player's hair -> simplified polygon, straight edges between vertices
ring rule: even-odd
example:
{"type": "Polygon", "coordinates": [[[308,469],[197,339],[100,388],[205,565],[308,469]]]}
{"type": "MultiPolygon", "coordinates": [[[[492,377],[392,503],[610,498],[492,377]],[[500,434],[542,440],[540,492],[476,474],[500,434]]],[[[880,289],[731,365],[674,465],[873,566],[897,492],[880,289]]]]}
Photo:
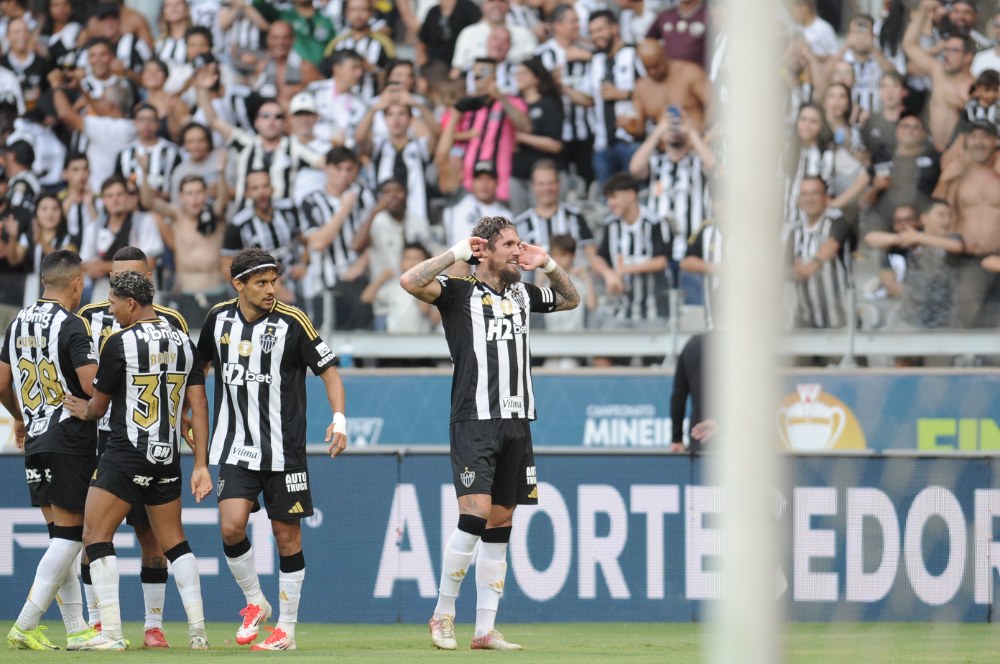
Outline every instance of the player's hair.
{"type": "Polygon", "coordinates": [[[550,237],[550,247],[553,251],[557,249],[565,253],[574,254],[576,253],[577,243],[571,234],[558,234],[550,237]]]}
{"type": "Polygon", "coordinates": [[[101,187],[101,193],[102,195],[111,187],[115,185],[120,185],[127,189],[127,181],[123,176],[113,175],[103,181],[101,187]]]}
{"type": "Polygon", "coordinates": [[[423,243],[418,241],[416,242],[409,242],[405,244],[404,243],[403,252],[410,250],[417,250],[423,253],[424,260],[431,258],[430,252],[423,243]]]}
{"type": "Polygon", "coordinates": [[[494,250],[496,239],[503,230],[516,228],[514,224],[508,218],[500,216],[487,216],[481,218],[472,232],[472,236],[484,239],[488,241],[488,246],[490,250],[494,250]]]}
{"type": "Polygon", "coordinates": [[[184,126],[180,133],[180,141],[183,146],[187,133],[191,130],[201,130],[204,134],[209,144],[210,149],[214,148],[214,143],[212,133],[206,126],[196,122],[192,122],[184,126]]]}
{"type": "Polygon", "coordinates": [[[74,251],[65,249],[53,251],[42,260],[40,273],[45,286],[60,289],[69,285],[69,281],[82,271],[82,261],[78,253],[74,251]]]}
{"type": "Polygon", "coordinates": [[[131,246],[125,246],[118,250],[113,257],[113,262],[136,261],[141,262],[146,270],[148,270],[148,260],[146,255],[142,250],[137,247],[131,246]]]}
{"type": "Polygon", "coordinates": [[[408,193],[408,186],[406,181],[402,178],[394,176],[379,183],[378,188],[378,193],[381,193],[387,185],[393,184],[403,188],[404,193],[408,193]]]}
{"type": "Polygon", "coordinates": [[[200,183],[202,186],[207,188],[207,184],[202,176],[197,174],[188,174],[183,177],[180,182],[178,188],[179,191],[183,191],[184,187],[188,184],[194,182],[200,183]]]}
{"type": "Polygon", "coordinates": [[[274,271],[280,276],[283,270],[283,265],[279,262],[266,250],[254,247],[242,250],[234,257],[230,269],[230,275],[232,279],[238,279],[245,284],[256,273],[274,271]]]}
{"type": "Polygon", "coordinates": [[[89,168],[89,160],[86,154],[76,151],[72,151],[68,152],[64,160],[64,164],[63,169],[68,169],[71,163],[77,161],[82,160],[87,162],[89,168]]]}
{"type": "Polygon", "coordinates": [[[570,10],[574,9],[573,5],[564,3],[556,6],[550,14],[550,22],[552,23],[561,22],[566,13],[570,10]]]}
{"type": "Polygon", "coordinates": [[[638,194],[642,186],[641,182],[629,172],[620,172],[610,177],[605,183],[602,189],[602,194],[607,197],[614,193],[621,191],[633,191],[638,194]]]}
{"type": "Polygon", "coordinates": [[[210,28],[200,25],[196,25],[187,28],[184,35],[185,42],[193,35],[202,35],[207,41],[210,49],[214,47],[214,39],[210,28]]]}
{"type": "Polygon", "coordinates": [[[350,161],[355,164],[360,164],[358,157],[354,151],[342,146],[336,146],[329,151],[325,158],[325,164],[329,166],[332,165],[339,165],[345,161],[350,161]]]}
{"type": "Polygon", "coordinates": [[[111,291],[116,297],[135,300],[141,306],[150,306],[153,302],[155,290],[152,280],[144,273],[134,270],[130,270],[114,274],[110,280],[111,291]]]}
{"type": "Polygon", "coordinates": [[[26,140],[16,140],[6,148],[7,153],[13,156],[14,160],[22,167],[30,169],[35,161],[35,152],[31,145],[26,140]]]}
{"type": "Polygon", "coordinates": [[[363,63],[364,61],[363,57],[356,51],[352,49],[345,49],[341,50],[335,51],[330,60],[332,67],[340,66],[348,60],[354,60],[363,63]]]}
{"type": "Polygon", "coordinates": [[[609,25],[617,25],[618,21],[614,14],[608,10],[604,9],[593,12],[589,17],[588,24],[599,18],[605,19],[609,25]]]}

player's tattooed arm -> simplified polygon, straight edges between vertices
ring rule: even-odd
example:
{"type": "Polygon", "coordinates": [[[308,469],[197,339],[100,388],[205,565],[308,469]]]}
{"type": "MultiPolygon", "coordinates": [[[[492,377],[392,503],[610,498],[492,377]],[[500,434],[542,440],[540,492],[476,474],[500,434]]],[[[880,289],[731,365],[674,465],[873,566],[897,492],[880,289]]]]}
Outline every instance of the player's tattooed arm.
{"type": "Polygon", "coordinates": [[[440,285],[435,278],[456,262],[454,254],[450,249],[443,254],[427,260],[413,267],[400,277],[400,284],[405,290],[424,302],[434,302],[440,294],[440,285]]]}
{"type": "Polygon", "coordinates": [[[557,265],[552,271],[547,274],[550,286],[556,295],[556,305],[553,311],[561,311],[575,309],[580,303],[581,299],[579,294],[568,274],[562,268],[557,265]]]}

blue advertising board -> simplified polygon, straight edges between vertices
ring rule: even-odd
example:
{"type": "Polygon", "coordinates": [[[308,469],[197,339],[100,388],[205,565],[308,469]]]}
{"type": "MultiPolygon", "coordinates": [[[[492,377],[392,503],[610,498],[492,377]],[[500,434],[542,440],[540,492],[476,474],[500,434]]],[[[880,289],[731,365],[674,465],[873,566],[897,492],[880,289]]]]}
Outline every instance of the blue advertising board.
{"type": "MultiPolygon", "coordinates": [[[[787,554],[777,570],[778,592],[794,620],[986,621],[991,611],[1000,559],[1000,482],[989,458],[926,458],[803,456],[787,456],[786,482],[775,492],[775,515],[785,535],[787,554]]],[[[696,621],[724,589],[719,557],[725,544],[717,521],[726,501],[721,489],[703,484],[705,459],[673,455],[546,455],[537,455],[539,506],[521,506],[515,513],[500,622],[555,621],[696,621]]],[[[320,456],[310,457],[310,479],[317,513],[303,522],[303,542],[307,569],[299,620],[347,623],[424,623],[434,609],[443,548],[459,518],[447,455],[347,454],[333,460],[320,456]]],[[[3,620],[15,619],[48,539],[38,510],[29,507],[21,459],[0,456],[0,480],[11,489],[0,495],[0,589],[9,600],[0,611],[3,620]]],[[[199,505],[185,495],[183,516],[186,534],[199,561],[207,619],[236,622],[244,600],[224,561],[214,496],[199,505]]],[[[123,526],[115,539],[122,577],[122,613],[127,621],[142,618],[138,547],[131,529],[123,526]]],[[[253,515],[249,531],[264,592],[272,597],[277,593],[278,559],[264,512],[253,515]]],[[[474,619],[475,583],[468,579],[457,602],[460,623],[474,619]]],[[[183,620],[182,605],[171,581],[164,616],[169,620],[183,620]]],[[[191,457],[184,457],[185,476],[190,470],[191,457]]],[[[54,606],[46,620],[59,620],[54,606]]]]}

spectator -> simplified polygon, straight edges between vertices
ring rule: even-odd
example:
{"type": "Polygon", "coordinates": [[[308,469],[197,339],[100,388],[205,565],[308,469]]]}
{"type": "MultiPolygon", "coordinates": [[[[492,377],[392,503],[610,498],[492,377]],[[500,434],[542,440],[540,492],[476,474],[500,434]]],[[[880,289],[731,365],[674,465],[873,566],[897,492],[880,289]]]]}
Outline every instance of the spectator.
{"type": "Polygon", "coordinates": [[[81,25],[72,18],[73,8],[71,0],[50,0],[36,38],[36,48],[42,56],[47,58],[54,66],[63,67],[72,67],[75,62],[75,54],[77,47],[77,39],[81,30],[81,25]]]}
{"type": "Polygon", "coordinates": [[[645,36],[661,42],[666,56],[670,60],[686,61],[695,64],[704,69],[708,68],[708,51],[707,42],[711,28],[710,14],[705,0],[679,0],[678,5],[659,14],[645,36]]]}
{"type": "MultiPolygon", "coordinates": [[[[145,40],[136,32],[130,31],[122,19],[121,9],[115,2],[104,2],[99,5],[95,13],[96,23],[88,26],[88,38],[99,37],[107,40],[110,51],[118,61],[124,65],[123,75],[135,85],[139,84],[140,74],[143,64],[153,56],[150,42],[145,40]]],[[[89,63],[88,47],[80,50],[77,67],[84,67],[89,63]]]]}
{"type": "Polygon", "coordinates": [[[936,149],[942,151],[947,147],[955,131],[961,111],[969,98],[969,90],[975,80],[969,69],[975,50],[975,44],[970,38],[953,35],[944,40],[943,60],[939,61],[918,44],[919,37],[930,18],[931,13],[938,4],[936,0],[922,0],[905,33],[903,43],[905,53],[913,65],[930,75],[933,84],[930,106],[930,133],[936,149]]]}
{"type": "Polygon", "coordinates": [[[7,38],[10,45],[5,55],[0,58],[0,66],[14,72],[19,81],[24,99],[28,110],[33,109],[37,101],[49,88],[47,77],[48,73],[52,67],[50,61],[36,54],[31,43],[32,37],[24,20],[19,18],[11,20],[8,27],[7,38]]]}
{"type": "Polygon", "coordinates": [[[145,104],[151,106],[162,120],[160,125],[157,129],[158,133],[170,136],[171,121],[171,112],[177,105],[176,97],[172,94],[168,93],[165,88],[170,75],[169,65],[155,57],[146,62],[143,68],[140,80],[142,87],[146,94],[145,104]]]}
{"type": "Polygon", "coordinates": [[[664,326],[669,314],[666,271],[669,253],[669,231],[637,202],[641,182],[629,173],[620,173],[609,178],[602,190],[611,212],[605,224],[604,234],[595,263],[595,269],[604,279],[607,294],[613,299],[610,318],[605,323],[606,327],[618,328],[622,327],[649,328],[664,326]]]}
{"type": "Polygon", "coordinates": [[[25,208],[29,214],[34,212],[35,201],[41,192],[41,186],[37,176],[31,169],[35,159],[35,152],[29,143],[23,140],[16,140],[6,148],[7,159],[8,191],[6,196],[12,208],[25,208]]]}
{"type": "Polygon", "coordinates": [[[32,217],[27,210],[11,208],[7,195],[8,191],[8,180],[5,170],[0,166],[0,277],[3,281],[4,287],[0,289],[0,323],[10,327],[23,305],[27,276],[30,271],[29,261],[26,260],[31,244],[32,226],[32,217]]]}
{"type": "Polygon", "coordinates": [[[159,22],[159,36],[153,48],[156,57],[162,61],[181,66],[187,62],[186,37],[187,30],[193,25],[187,1],[183,0],[164,0],[160,13],[159,22]]]}
{"type": "Polygon", "coordinates": [[[609,11],[608,3],[604,0],[577,0],[573,4],[574,9],[580,22],[580,27],[579,31],[581,40],[587,43],[592,43],[589,27],[590,20],[593,14],[602,11],[609,11]]]}
{"type": "Polygon", "coordinates": [[[842,327],[848,323],[847,292],[850,276],[842,251],[850,229],[838,209],[828,207],[829,197],[823,180],[810,175],[801,182],[799,205],[803,213],[801,220],[793,227],[787,247],[787,263],[795,280],[797,299],[795,314],[795,327],[830,329],[842,327]]]}
{"type": "Polygon", "coordinates": [[[702,284],[706,327],[709,331],[715,327],[714,320],[715,292],[719,286],[722,267],[728,251],[728,240],[722,230],[719,217],[722,207],[719,199],[713,198],[713,218],[705,222],[694,237],[689,240],[686,255],[680,262],[680,269],[687,272],[702,275],[702,284]]]}
{"type": "Polygon", "coordinates": [[[219,182],[223,180],[220,155],[224,150],[214,150],[212,134],[203,124],[191,123],[183,128],[180,135],[180,143],[186,155],[173,170],[170,177],[170,202],[175,206],[180,205],[180,183],[186,176],[199,175],[206,184],[209,203],[217,199],[219,182]]]}
{"type": "Polygon", "coordinates": [[[623,42],[630,45],[636,45],[644,40],[657,17],[653,2],[646,0],[615,0],[621,10],[619,17],[620,31],[623,42]]]}
{"type": "Polygon", "coordinates": [[[538,45],[538,41],[534,33],[528,28],[520,26],[509,20],[509,0],[484,0],[481,6],[483,19],[463,29],[457,39],[451,65],[453,69],[464,71],[471,68],[476,59],[487,56],[487,41],[496,26],[506,26],[510,36],[509,60],[516,63],[531,57],[538,45]]]}
{"type": "Polygon", "coordinates": [[[312,0],[298,0],[285,4],[274,3],[269,0],[253,0],[253,8],[267,21],[271,23],[281,21],[292,27],[294,32],[293,46],[295,51],[304,60],[318,67],[322,60],[326,46],[335,36],[334,27],[330,19],[315,8],[312,0]]]}
{"type": "Polygon", "coordinates": [[[527,113],[532,125],[531,132],[518,131],[515,136],[516,148],[512,158],[510,185],[510,207],[513,214],[518,215],[531,207],[529,184],[535,166],[542,160],[551,160],[561,153],[563,146],[562,139],[564,123],[562,98],[559,87],[539,58],[535,57],[518,65],[516,76],[522,97],[527,105],[527,113]]]}
{"type": "Polygon", "coordinates": [[[332,66],[332,78],[315,82],[308,87],[308,91],[314,95],[321,121],[317,130],[320,136],[329,139],[334,145],[343,145],[353,150],[355,143],[355,130],[368,109],[368,105],[360,95],[354,92],[359,86],[364,73],[364,60],[356,51],[344,49],[334,52],[331,58],[332,66]]]}
{"type": "Polygon", "coordinates": [[[422,68],[427,64],[435,61],[441,62],[450,67],[453,61],[458,36],[465,28],[478,22],[483,17],[480,8],[471,0],[442,0],[436,5],[431,7],[427,13],[419,32],[416,51],[417,65],[422,68]]]}
{"type": "MultiPolygon", "coordinates": [[[[31,266],[33,271],[25,286],[24,303],[35,302],[43,290],[40,271],[41,263],[44,257],[56,250],[67,249],[79,252],[82,239],[79,233],[71,233],[64,213],[56,194],[43,194],[37,201],[32,229],[32,238],[27,247],[30,257],[25,257],[25,266],[31,266]]],[[[24,244],[19,249],[25,249],[24,244]]]]}
{"type": "Polygon", "coordinates": [[[329,55],[338,50],[352,50],[360,54],[364,59],[364,74],[357,90],[351,90],[370,103],[375,96],[377,87],[376,78],[391,59],[395,57],[395,45],[385,33],[371,28],[373,14],[370,0],[346,0],[346,16],[350,31],[340,35],[327,47],[325,54],[329,55]]]}
{"type": "Polygon", "coordinates": [[[894,72],[895,68],[879,49],[875,48],[873,29],[873,20],[868,15],[858,15],[851,20],[848,34],[844,44],[832,58],[826,62],[823,68],[825,79],[830,77],[837,62],[846,62],[852,66],[854,82],[849,89],[852,103],[860,109],[866,116],[879,110],[881,98],[879,93],[883,73],[894,72]]]}
{"type": "Polygon", "coordinates": [[[643,128],[640,124],[631,99],[638,79],[647,74],[633,46],[626,46],[620,37],[617,21],[612,13],[606,9],[590,14],[590,31],[594,45],[597,50],[591,62],[590,70],[594,104],[591,108],[591,125],[594,136],[594,153],[593,160],[596,179],[600,187],[612,174],[628,169],[631,158],[638,147],[635,137],[643,135],[643,128]]]}
{"type": "Polygon", "coordinates": [[[588,188],[595,178],[593,167],[593,138],[588,119],[588,110],[593,104],[593,93],[591,89],[589,72],[591,53],[578,43],[580,23],[573,7],[567,4],[559,4],[550,14],[553,37],[538,47],[536,54],[560,86],[563,97],[564,119],[562,140],[563,144],[562,160],[565,168],[574,165],[578,176],[582,178],[588,188]]]}
{"type": "Polygon", "coordinates": [[[375,297],[369,301],[362,292],[361,300],[373,304],[374,322],[374,331],[387,331],[387,321],[395,289],[399,287],[398,278],[403,272],[397,271],[404,258],[405,247],[418,243],[422,245],[430,239],[429,227],[426,216],[411,210],[407,202],[407,184],[402,178],[393,177],[381,182],[378,202],[372,210],[364,224],[359,227],[354,235],[352,249],[359,254],[368,251],[370,255],[368,261],[370,282],[368,289],[374,288],[375,297]]]}
{"type": "Polygon", "coordinates": [[[184,62],[171,62],[168,67],[170,74],[164,86],[165,91],[172,95],[181,94],[186,106],[196,104],[196,94],[190,87],[195,71],[195,62],[202,64],[213,61],[214,38],[211,29],[198,25],[194,25],[186,29],[183,40],[184,62]]]}
{"type": "Polygon", "coordinates": [[[699,67],[683,61],[669,61],[658,42],[647,40],[639,45],[637,51],[647,75],[636,82],[633,94],[633,100],[640,127],[646,127],[651,123],[658,122],[664,110],[671,105],[678,106],[684,113],[693,127],[701,134],[705,129],[710,113],[713,93],[711,85],[704,71],[699,67]]]}
{"type": "MultiPolygon", "coordinates": [[[[66,184],[66,189],[59,193],[67,222],[67,228],[70,235],[82,237],[83,231],[98,216],[93,189],[90,185],[90,172],[88,159],[84,154],[71,152],[66,155],[62,176],[66,184]]],[[[82,239],[75,244],[82,249],[82,239]]]]}
{"type": "MultiPolygon", "coordinates": [[[[899,300],[902,294],[906,270],[906,260],[905,249],[898,247],[892,247],[883,252],[882,266],[879,272],[879,279],[883,293],[876,291],[875,297],[885,296],[899,300]]],[[[897,235],[907,231],[915,231],[919,230],[917,213],[913,205],[899,205],[893,212],[892,232],[897,235]]]]}
{"type": "MultiPolygon", "coordinates": [[[[580,332],[586,328],[587,315],[595,313],[598,303],[597,296],[588,269],[583,266],[574,266],[577,254],[577,242],[571,234],[557,234],[551,236],[548,251],[553,260],[566,272],[579,294],[584,307],[577,307],[571,310],[556,312],[556,316],[546,316],[545,321],[545,329],[552,332],[580,332]]],[[[567,367],[572,368],[578,366],[577,360],[568,358],[553,358],[555,362],[546,361],[547,366],[567,367]]]]}
{"type": "Polygon", "coordinates": [[[978,77],[971,93],[972,97],[966,105],[960,121],[968,124],[985,121],[995,125],[1000,124],[1000,87],[1000,73],[992,70],[986,70],[978,77]]]}
{"type": "Polygon", "coordinates": [[[257,64],[267,53],[266,40],[269,24],[246,0],[232,0],[226,5],[221,7],[218,16],[220,30],[225,33],[223,50],[229,57],[229,61],[234,73],[241,82],[248,83],[247,79],[255,73],[257,64]]]}
{"type": "Polygon", "coordinates": [[[829,193],[832,197],[829,205],[842,211],[848,224],[854,227],[857,221],[857,201],[870,182],[870,177],[864,166],[854,154],[865,157],[861,149],[860,134],[856,126],[849,125],[847,120],[851,115],[852,107],[849,88],[840,84],[833,84],[827,91],[824,100],[825,117],[829,130],[834,134],[831,149],[833,153],[833,166],[828,185],[829,193]]]}
{"type": "Polygon", "coordinates": [[[141,184],[143,175],[138,170],[138,157],[149,155],[149,168],[145,171],[151,180],[150,185],[160,199],[169,199],[172,172],[181,162],[180,150],[178,146],[158,136],[157,133],[160,123],[156,109],[148,104],[140,104],[134,112],[136,135],[136,140],[124,147],[117,157],[114,174],[141,184]]]}
{"type": "MultiPolygon", "coordinates": [[[[372,106],[377,106],[381,96],[387,93],[394,95],[401,101],[410,106],[415,131],[418,126],[430,135],[440,137],[441,129],[426,97],[416,93],[416,79],[413,62],[405,60],[391,60],[384,69],[385,82],[378,95],[372,101],[372,106]]],[[[385,121],[384,111],[376,110],[372,118],[371,137],[376,138],[388,136],[388,128],[385,121]]]]}
{"type": "Polygon", "coordinates": [[[547,35],[547,29],[540,17],[539,9],[534,6],[527,0],[511,0],[510,9],[506,20],[511,23],[531,30],[535,36],[539,41],[543,41],[547,35]]]}
{"type": "Polygon", "coordinates": [[[134,183],[130,183],[120,176],[111,176],[104,181],[100,189],[104,212],[84,228],[80,257],[83,261],[85,273],[93,282],[92,301],[106,300],[110,287],[108,277],[111,271],[113,255],[122,247],[131,246],[140,248],[149,258],[150,271],[154,270],[156,259],[164,252],[164,244],[156,223],[149,215],[136,211],[138,204],[138,191],[134,183]]]}
{"type": "Polygon", "coordinates": [[[536,202],[535,206],[514,219],[519,238],[523,241],[550,251],[554,236],[568,236],[573,239],[574,245],[581,248],[589,263],[593,264],[597,249],[594,237],[583,215],[579,209],[559,201],[559,191],[560,187],[557,168],[553,160],[545,159],[535,163],[532,172],[532,188],[536,202]]]}
{"type": "MultiPolygon", "coordinates": [[[[953,232],[953,217],[948,203],[935,198],[920,216],[920,229],[906,229],[895,233],[871,232],[864,238],[870,246],[880,249],[902,251],[907,261],[902,291],[902,297],[896,329],[930,329],[954,326],[954,312],[955,292],[958,280],[958,256],[964,252],[964,244],[960,236],[953,232]]],[[[983,265],[987,267],[993,262],[986,258],[983,265]]]]}
{"type": "Polygon", "coordinates": [[[113,0],[109,2],[95,2],[95,0],[87,0],[86,6],[94,11],[89,17],[85,28],[78,38],[78,43],[85,44],[96,36],[101,36],[102,30],[103,14],[117,8],[120,18],[120,31],[124,34],[136,35],[150,50],[154,43],[153,36],[146,18],[138,12],[124,5],[123,0],[113,0]]]}
{"type": "Polygon", "coordinates": [[[971,74],[977,77],[987,70],[1000,71],[1000,16],[994,16],[990,22],[993,39],[993,45],[980,51],[974,57],[970,69],[971,74]]]}
{"type": "Polygon", "coordinates": [[[813,69],[819,71],[819,66],[804,40],[798,39],[790,41],[783,58],[785,74],[783,78],[785,85],[783,89],[785,96],[783,117],[789,129],[793,129],[795,125],[799,111],[803,105],[812,102],[814,86],[812,76],[813,69]]]}
{"type": "Polygon", "coordinates": [[[255,75],[254,89],[265,98],[276,98],[286,110],[290,100],[310,83],[320,81],[323,77],[313,63],[303,58],[297,51],[293,51],[293,30],[291,25],[282,21],[272,23],[267,33],[266,42],[268,55],[258,63],[255,75]]]}
{"type": "MultiPolygon", "coordinates": [[[[317,154],[323,154],[329,151],[331,145],[330,141],[317,137],[314,132],[315,127],[319,119],[318,110],[314,97],[308,91],[300,93],[293,97],[289,105],[291,136],[295,137],[299,143],[305,146],[317,154]]],[[[300,205],[305,196],[314,191],[323,188],[326,180],[325,174],[318,168],[299,168],[294,184],[292,198],[296,205],[300,205]]]]}
{"type": "MultiPolygon", "coordinates": [[[[496,62],[495,74],[498,90],[505,95],[516,96],[519,92],[515,74],[518,64],[509,60],[508,57],[511,45],[511,35],[509,30],[504,24],[492,27],[486,42],[485,57],[496,62]]],[[[474,94],[476,90],[474,67],[470,67],[464,74],[456,68],[452,69],[451,74],[452,78],[458,78],[464,75],[466,82],[466,92],[474,94]]]]}
{"type": "Polygon", "coordinates": [[[80,90],[93,99],[102,98],[105,88],[124,83],[121,77],[112,72],[112,65],[115,61],[113,47],[107,39],[98,37],[91,41],[85,52],[86,69],[78,69],[70,76],[60,71],[56,80],[50,79],[52,87],[66,86],[73,87],[78,83],[80,90]]]}
{"type": "MultiPolygon", "coordinates": [[[[435,307],[412,296],[399,285],[398,274],[403,274],[431,257],[427,249],[421,243],[407,243],[403,248],[401,261],[395,269],[387,268],[361,293],[361,302],[378,304],[378,298],[382,298],[386,312],[382,331],[392,334],[426,334],[431,332],[432,328],[440,323],[440,315],[435,307]]],[[[376,331],[380,323],[376,317],[376,331]]]]}
{"type": "Polygon", "coordinates": [[[784,202],[782,240],[786,239],[791,226],[799,221],[799,194],[801,182],[807,177],[818,177],[826,183],[833,175],[833,151],[828,149],[829,137],[824,135],[823,111],[814,105],[805,105],[799,110],[795,133],[787,146],[783,156],[784,188],[784,202]]]}
{"type": "Polygon", "coordinates": [[[904,110],[904,101],[908,94],[903,77],[897,71],[889,71],[882,75],[879,89],[880,103],[880,110],[871,113],[864,123],[861,130],[861,140],[865,150],[869,155],[873,155],[883,146],[891,153],[896,147],[895,134],[896,126],[904,110]]]}
{"type": "Polygon", "coordinates": [[[836,33],[832,26],[825,20],[817,16],[815,0],[792,0],[790,10],[792,19],[801,26],[804,37],[812,53],[823,62],[835,55],[838,49],[836,33]]]}
{"type": "Polygon", "coordinates": [[[872,186],[865,196],[865,203],[870,209],[867,216],[866,230],[887,231],[894,212],[900,205],[924,206],[933,194],[941,172],[940,156],[927,139],[923,124],[919,116],[903,113],[897,125],[895,135],[896,148],[893,152],[883,146],[872,155],[872,186]]]}
{"type": "Polygon", "coordinates": [[[977,50],[988,49],[994,45],[992,41],[980,33],[975,29],[979,20],[979,12],[974,0],[954,0],[948,7],[948,22],[950,26],[951,32],[967,34],[974,42],[977,50]]]}

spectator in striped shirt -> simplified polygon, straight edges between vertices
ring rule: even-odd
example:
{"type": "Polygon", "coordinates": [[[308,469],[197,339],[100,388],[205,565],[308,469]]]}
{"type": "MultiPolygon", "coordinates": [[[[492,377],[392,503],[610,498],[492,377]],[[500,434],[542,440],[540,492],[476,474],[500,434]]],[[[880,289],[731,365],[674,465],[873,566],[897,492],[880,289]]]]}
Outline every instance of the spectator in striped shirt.
{"type": "Polygon", "coordinates": [[[971,98],[965,107],[962,119],[964,124],[970,124],[978,122],[989,122],[995,125],[1000,125],[1000,74],[995,70],[986,70],[979,75],[971,91],[971,98]]]}
{"type": "Polygon", "coordinates": [[[853,83],[850,88],[852,104],[860,108],[858,122],[864,123],[868,114],[879,111],[881,101],[879,91],[882,74],[896,70],[879,48],[875,48],[872,17],[860,14],[851,20],[849,30],[843,45],[836,54],[823,65],[820,79],[817,83],[816,95],[822,95],[825,91],[825,82],[832,80],[834,68],[841,62],[849,64],[853,69],[853,83]]]}
{"type": "Polygon", "coordinates": [[[134,181],[139,185],[143,177],[143,170],[138,168],[137,156],[148,155],[150,167],[146,172],[146,177],[150,177],[150,185],[156,196],[164,200],[169,200],[171,176],[173,171],[181,162],[180,147],[156,135],[161,123],[156,109],[149,104],[142,104],[134,111],[134,118],[137,138],[119,153],[116,162],[114,174],[134,181]]]}
{"type": "Polygon", "coordinates": [[[369,104],[375,96],[377,87],[377,78],[390,60],[395,57],[395,43],[383,32],[371,29],[373,11],[369,0],[348,0],[346,6],[346,15],[349,31],[336,37],[326,49],[325,53],[327,57],[337,50],[351,49],[360,54],[364,60],[364,74],[358,86],[353,92],[360,95],[369,104]]]}

